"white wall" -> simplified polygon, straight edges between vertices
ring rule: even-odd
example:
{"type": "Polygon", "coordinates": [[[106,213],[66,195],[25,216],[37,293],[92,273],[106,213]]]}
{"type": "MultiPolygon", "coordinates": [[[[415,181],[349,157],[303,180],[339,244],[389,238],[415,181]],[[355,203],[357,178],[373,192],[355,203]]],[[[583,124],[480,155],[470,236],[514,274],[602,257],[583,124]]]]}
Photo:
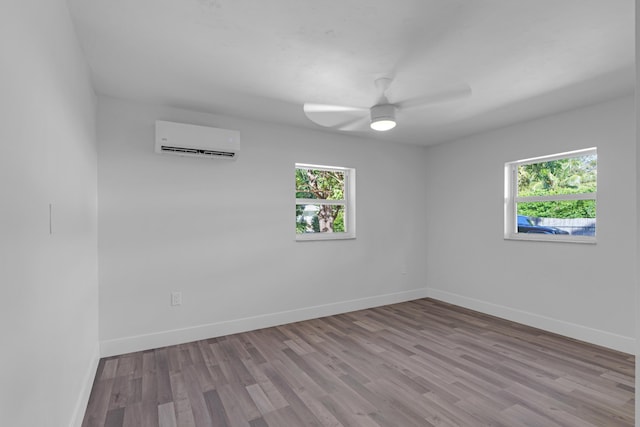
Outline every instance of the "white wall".
{"type": "Polygon", "coordinates": [[[99,171],[100,332],[103,355],[148,348],[425,296],[424,153],[423,147],[384,144],[379,142],[282,127],[150,105],[138,105],[101,96],[98,109],[99,171]],[[296,243],[294,218],[294,162],[357,168],[357,240],[296,243]],[[188,158],[154,154],[154,121],[158,119],[235,129],[241,132],[241,153],[237,161],[188,158]],[[169,294],[173,289],[183,292],[183,306],[171,308],[169,294]]]}
{"type": "Polygon", "coordinates": [[[95,99],[88,75],[88,69],[81,54],[64,0],[19,1],[3,1],[0,17],[0,50],[3,56],[0,71],[0,143],[3,151],[0,157],[0,279],[2,291],[2,307],[0,311],[0,424],[8,426],[68,426],[81,421],[98,358],[97,211],[97,171],[95,125],[95,99]],[[49,204],[53,204],[53,234],[49,235],[49,204]]]}
{"type": "Polygon", "coordinates": [[[636,149],[634,137],[634,100],[632,96],[514,126],[428,148],[426,193],[429,199],[427,205],[427,281],[430,296],[570,336],[634,353],[636,237],[636,149]],[[596,245],[503,240],[504,162],[583,148],[598,146],[598,224],[596,245]]]}
{"type": "MultiPolygon", "coordinates": [[[[635,370],[636,374],[635,379],[635,389],[640,390],[640,356],[640,265],[638,265],[638,257],[640,254],[640,216],[636,215],[636,222],[637,226],[636,235],[636,285],[635,308],[635,325],[636,351],[635,370]]],[[[636,203],[637,209],[636,214],[640,213],[640,115],[640,111],[637,107],[639,101],[638,90],[636,89],[635,98],[636,104],[635,130],[636,148],[636,192],[637,198],[636,203]]],[[[640,23],[640,1],[636,0],[635,4],[636,20],[636,88],[640,88],[640,71],[637,65],[637,61],[640,56],[640,28],[638,24],[640,23]]],[[[635,398],[635,423],[636,427],[640,427],[640,398],[635,398]]]]}

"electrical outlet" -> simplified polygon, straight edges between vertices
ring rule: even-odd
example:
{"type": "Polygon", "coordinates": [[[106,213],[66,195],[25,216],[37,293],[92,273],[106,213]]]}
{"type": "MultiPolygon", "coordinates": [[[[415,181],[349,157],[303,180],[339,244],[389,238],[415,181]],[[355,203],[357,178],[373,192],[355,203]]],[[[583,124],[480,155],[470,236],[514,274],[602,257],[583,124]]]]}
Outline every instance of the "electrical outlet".
{"type": "Polygon", "coordinates": [[[182,305],[182,293],[180,292],[171,292],[171,306],[178,306],[182,305]]]}

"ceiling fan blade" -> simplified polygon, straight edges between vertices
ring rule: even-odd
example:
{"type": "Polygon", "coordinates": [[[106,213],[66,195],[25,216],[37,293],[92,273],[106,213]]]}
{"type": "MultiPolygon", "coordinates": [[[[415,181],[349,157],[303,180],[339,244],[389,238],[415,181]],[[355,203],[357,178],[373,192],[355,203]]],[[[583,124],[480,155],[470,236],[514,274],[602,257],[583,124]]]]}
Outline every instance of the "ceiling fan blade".
{"type": "Polygon", "coordinates": [[[420,107],[441,103],[454,101],[471,96],[472,90],[468,84],[459,84],[461,85],[454,86],[441,91],[432,93],[424,96],[410,99],[395,104],[398,108],[403,109],[419,108],[420,107]]]}
{"type": "Polygon", "coordinates": [[[368,111],[368,108],[348,106],[337,105],[333,105],[310,103],[305,103],[303,108],[304,108],[305,113],[312,112],[310,113],[321,112],[343,112],[364,111],[368,111]]]}
{"type": "Polygon", "coordinates": [[[338,130],[345,131],[355,131],[364,130],[368,128],[368,124],[370,123],[370,119],[369,115],[365,115],[365,116],[352,120],[337,127],[338,130]]]}
{"type": "Polygon", "coordinates": [[[304,114],[313,122],[321,126],[334,128],[342,126],[351,122],[362,118],[362,116],[368,114],[369,110],[368,108],[346,106],[304,103],[304,114]]]}

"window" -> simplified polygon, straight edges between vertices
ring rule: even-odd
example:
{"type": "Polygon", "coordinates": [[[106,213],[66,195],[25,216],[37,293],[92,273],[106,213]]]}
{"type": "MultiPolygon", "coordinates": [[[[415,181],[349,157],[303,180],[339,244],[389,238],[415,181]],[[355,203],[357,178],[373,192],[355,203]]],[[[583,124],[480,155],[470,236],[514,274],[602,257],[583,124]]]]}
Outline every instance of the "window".
{"type": "Polygon", "coordinates": [[[295,196],[296,240],[313,240],[346,239],[355,238],[355,169],[350,168],[323,166],[304,164],[295,164],[295,196]]]}
{"type": "Polygon", "coordinates": [[[505,239],[535,240],[592,243],[596,242],[597,169],[597,156],[595,148],[505,163],[505,226],[504,235],[505,239]]]}

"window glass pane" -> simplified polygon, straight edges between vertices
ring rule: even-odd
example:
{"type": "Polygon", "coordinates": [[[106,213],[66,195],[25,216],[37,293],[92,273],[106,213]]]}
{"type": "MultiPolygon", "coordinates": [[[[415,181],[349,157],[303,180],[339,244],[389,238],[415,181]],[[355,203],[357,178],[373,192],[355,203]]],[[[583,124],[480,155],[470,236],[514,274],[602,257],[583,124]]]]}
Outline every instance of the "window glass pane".
{"type": "Polygon", "coordinates": [[[344,200],[345,176],[345,171],[323,170],[296,168],[296,198],[335,200],[344,200]]]}
{"type": "Polygon", "coordinates": [[[524,197],[529,196],[542,196],[562,194],[589,193],[597,191],[597,154],[567,158],[531,164],[519,165],[517,169],[518,189],[518,196],[524,197]]]}
{"type": "Polygon", "coordinates": [[[335,205],[313,204],[308,205],[296,204],[296,230],[297,234],[308,233],[321,233],[346,232],[344,220],[345,205],[335,205]]]}
{"type": "Polygon", "coordinates": [[[565,234],[587,236],[595,236],[596,232],[596,200],[576,200],[571,201],[532,202],[517,203],[517,225],[518,233],[557,234],[565,234]]]}

